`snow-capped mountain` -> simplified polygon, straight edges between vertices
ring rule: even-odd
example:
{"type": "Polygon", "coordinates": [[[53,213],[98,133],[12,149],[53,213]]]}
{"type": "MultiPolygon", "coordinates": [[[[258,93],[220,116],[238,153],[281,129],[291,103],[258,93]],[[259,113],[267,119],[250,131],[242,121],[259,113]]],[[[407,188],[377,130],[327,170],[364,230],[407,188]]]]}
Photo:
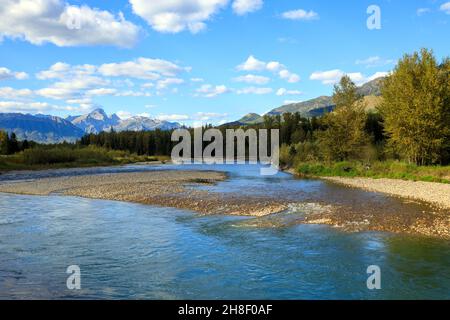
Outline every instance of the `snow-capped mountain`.
{"type": "Polygon", "coordinates": [[[70,116],[65,119],[69,121],[77,127],[81,129],[86,133],[98,133],[104,131],[109,131],[113,127],[117,126],[121,120],[118,116],[114,114],[109,116],[105,113],[103,109],[99,108],[89,113],[90,114],[75,116],[70,116]]]}
{"type": "Polygon", "coordinates": [[[168,122],[141,116],[135,116],[130,118],[119,121],[118,125],[114,126],[114,130],[119,131],[149,131],[157,129],[167,130],[179,128],[181,124],[168,122]]]}
{"type": "Polygon", "coordinates": [[[98,133],[104,131],[110,131],[111,128],[118,132],[123,131],[149,131],[157,129],[167,130],[179,128],[182,126],[178,123],[174,123],[166,121],[163,121],[142,116],[136,116],[125,119],[121,119],[115,114],[108,116],[102,108],[98,108],[88,114],[79,116],[70,116],[65,119],[70,122],[87,133],[98,133]]]}
{"type": "Polygon", "coordinates": [[[151,131],[157,129],[168,130],[180,128],[180,124],[150,118],[141,116],[137,116],[125,119],[121,119],[115,114],[108,116],[103,109],[99,108],[85,115],[71,116],[64,119],[56,116],[38,114],[36,115],[16,113],[0,113],[0,130],[4,130],[8,132],[14,132],[22,140],[26,139],[42,143],[57,143],[65,141],[74,142],[87,133],[99,133],[103,131],[110,131],[112,127],[116,132],[123,131],[151,131]]]}

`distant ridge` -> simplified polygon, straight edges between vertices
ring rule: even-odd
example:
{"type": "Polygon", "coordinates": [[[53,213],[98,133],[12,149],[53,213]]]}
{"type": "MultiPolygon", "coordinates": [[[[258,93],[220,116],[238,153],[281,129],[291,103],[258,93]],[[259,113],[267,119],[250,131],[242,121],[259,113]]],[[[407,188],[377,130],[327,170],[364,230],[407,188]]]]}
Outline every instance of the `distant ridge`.
{"type": "Polygon", "coordinates": [[[84,135],[84,131],[74,125],[70,122],[64,119],[58,117],[45,115],[36,115],[16,113],[0,113],[0,128],[10,133],[14,132],[20,140],[30,140],[43,143],[73,142],[84,135]]]}
{"type": "MultiPolygon", "coordinates": [[[[272,116],[287,113],[294,113],[298,112],[305,117],[309,117],[320,116],[327,112],[331,112],[335,108],[331,96],[321,96],[316,98],[302,102],[289,104],[276,108],[268,112],[267,114],[272,116]]],[[[358,88],[358,93],[365,97],[365,101],[369,103],[369,108],[373,108],[374,104],[378,103],[381,93],[381,84],[384,77],[381,77],[368,82],[358,88]]],[[[250,125],[263,122],[263,117],[255,113],[251,113],[236,121],[225,125],[250,125]]]]}

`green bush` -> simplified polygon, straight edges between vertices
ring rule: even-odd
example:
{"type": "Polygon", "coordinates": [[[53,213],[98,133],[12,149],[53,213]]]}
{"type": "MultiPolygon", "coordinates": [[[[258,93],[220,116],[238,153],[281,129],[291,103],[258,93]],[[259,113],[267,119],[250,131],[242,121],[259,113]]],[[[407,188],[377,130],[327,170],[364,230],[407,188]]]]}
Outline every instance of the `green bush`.
{"type": "Polygon", "coordinates": [[[23,162],[28,165],[42,165],[47,164],[70,163],[79,161],[85,163],[96,163],[113,162],[113,158],[106,150],[94,147],[82,148],[59,147],[45,148],[42,147],[38,148],[26,149],[22,154],[23,162]]]}

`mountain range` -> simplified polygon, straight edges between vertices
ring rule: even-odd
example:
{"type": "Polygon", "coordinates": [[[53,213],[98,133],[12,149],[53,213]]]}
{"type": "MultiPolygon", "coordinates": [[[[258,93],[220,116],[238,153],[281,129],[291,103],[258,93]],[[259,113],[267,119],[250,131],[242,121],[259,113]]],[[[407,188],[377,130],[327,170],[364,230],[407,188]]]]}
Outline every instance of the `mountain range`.
{"type": "Polygon", "coordinates": [[[99,133],[103,131],[110,131],[112,129],[118,132],[123,131],[149,131],[157,129],[168,130],[182,127],[179,123],[159,120],[141,116],[136,116],[126,119],[122,119],[115,114],[108,116],[103,109],[99,108],[85,115],[70,116],[63,118],[54,116],[37,114],[37,115],[14,113],[0,113],[0,129],[10,132],[14,132],[18,139],[22,140],[26,139],[42,143],[57,143],[65,141],[69,142],[73,142],[80,138],[85,134],[90,133],[99,133]]]}
{"type": "MultiPolygon", "coordinates": [[[[321,96],[316,98],[302,102],[289,104],[273,109],[266,114],[271,115],[279,115],[285,113],[294,113],[299,112],[302,116],[307,117],[320,116],[327,112],[331,112],[335,106],[331,96],[321,96]]],[[[385,78],[381,77],[368,82],[357,88],[358,94],[363,96],[369,110],[372,109],[379,103],[381,94],[381,82],[385,78]]],[[[255,113],[251,113],[238,120],[224,125],[249,125],[261,123],[263,122],[263,116],[255,113]]]]}
{"type": "MultiPolygon", "coordinates": [[[[110,131],[112,127],[116,132],[125,131],[149,131],[157,129],[168,130],[182,127],[179,123],[164,121],[142,116],[136,116],[126,119],[122,119],[115,114],[108,116],[103,109],[99,108],[85,115],[69,116],[64,119],[59,117],[47,115],[37,115],[14,113],[0,113],[0,128],[9,132],[14,132],[20,140],[25,139],[43,143],[56,143],[65,141],[73,142],[80,138],[87,133],[98,133],[104,131],[110,131]]],[[[319,116],[334,109],[334,105],[331,96],[322,96],[303,102],[288,104],[271,110],[267,115],[278,115],[289,112],[293,113],[297,112],[306,117],[319,116]]],[[[374,107],[379,103],[381,94],[380,86],[383,78],[378,78],[358,87],[358,93],[363,96],[369,109],[374,107]]],[[[256,124],[263,122],[263,116],[255,113],[251,113],[238,120],[224,125],[238,125],[242,126],[256,124]]]]}

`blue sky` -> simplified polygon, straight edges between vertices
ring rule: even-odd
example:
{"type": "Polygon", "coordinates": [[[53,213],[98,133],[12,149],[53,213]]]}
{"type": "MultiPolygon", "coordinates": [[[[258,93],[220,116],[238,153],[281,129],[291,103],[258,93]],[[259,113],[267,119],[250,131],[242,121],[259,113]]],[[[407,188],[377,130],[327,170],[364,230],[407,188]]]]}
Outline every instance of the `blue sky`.
{"type": "Polygon", "coordinates": [[[263,113],[287,103],[331,94],[334,82],[346,72],[359,84],[390,71],[401,56],[424,47],[433,49],[439,59],[450,55],[450,2],[435,0],[309,1],[277,0],[132,0],[126,1],[0,0],[0,112],[47,113],[61,116],[84,113],[100,106],[108,113],[118,113],[122,118],[140,114],[191,124],[203,122],[219,123],[235,120],[250,112],[263,113]],[[381,29],[370,30],[367,26],[369,5],[377,5],[381,11],[381,29]]]}

